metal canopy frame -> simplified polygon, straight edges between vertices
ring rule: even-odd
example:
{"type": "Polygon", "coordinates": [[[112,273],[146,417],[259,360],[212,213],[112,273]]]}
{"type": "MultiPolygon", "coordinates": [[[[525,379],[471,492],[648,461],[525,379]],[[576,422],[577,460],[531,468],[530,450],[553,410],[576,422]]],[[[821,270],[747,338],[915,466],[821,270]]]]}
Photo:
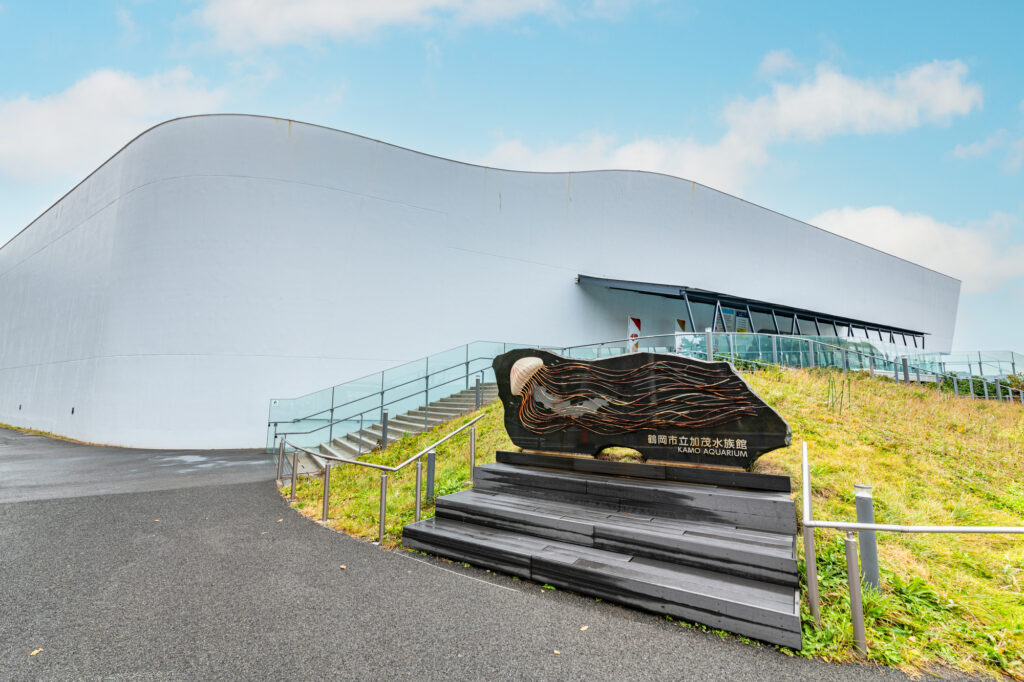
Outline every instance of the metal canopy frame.
{"type": "Polygon", "coordinates": [[[821,337],[821,326],[830,326],[835,336],[840,339],[839,325],[846,327],[846,337],[854,336],[854,327],[863,328],[866,335],[870,335],[870,330],[877,330],[880,340],[884,341],[883,334],[887,334],[894,345],[900,338],[907,347],[925,348],[925,332],[844,317],[717,292],[683,286],[603,278],[579,274],[576,280],[579,285],[600,286],[611,289],[675,299],[684,301],[692,332],[700,332],[695,323],[691,303],[696,302],[714,305],[711,328],[717,331],[721,320],[722,331],[726,331],[724,317],[721,311],[723,305],[747,310],[753,328],[754,324],[753,311],[771,315],[776,333],[801,335],[810,332],[821,337]],[[781,328],[777,314],[783,314],[792,317],[791,329],[787,332],[781,328]],[[802,330],[799,317],[814,325],[814,329],[802,330]]]}

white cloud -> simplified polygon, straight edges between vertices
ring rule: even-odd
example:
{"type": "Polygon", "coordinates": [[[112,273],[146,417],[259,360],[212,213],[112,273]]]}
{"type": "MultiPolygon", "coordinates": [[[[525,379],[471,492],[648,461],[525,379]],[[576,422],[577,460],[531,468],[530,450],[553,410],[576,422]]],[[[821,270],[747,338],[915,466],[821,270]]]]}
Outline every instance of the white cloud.
{"type": "Polygon", "coordinates": [[[177,69],[145,77],[138,77],[116,70],[98,70],[61,92],[38,98],[24,96],[10,100],[0,100],[0,130],[16,131],[18,135],[0,135],[0,174],[23,181],[83,175],[93,169],[134,136],[156,123],[176,116],[208,112],[218,107],[223,98],[221,92],[204,88],[187,69],[177,69]]]}
{"type": "Polygon", "coordinates": [[[728,105],[722,114],[729,127],[723,136],[709,145],[690,138],[644,138],[620,144],[615,137],[596,133],[571,142],[533,150],[520,140],[503,141],[480,161],[487,164],[529,170],[579,170],[601,168],[624,168],[663,172],[688,178],[727,191],[740,191],[752,172],[768,162],[770,146],[793,140],[814,141],[841,134],[895,133],[929,124],[946,124],[955,116],[965,115],[982,104],[981,87],[967,80],[967,66],[958,61],[934,61],[897,73],[885,80],[859,79],[848,76],[822,64],[811,79],[795,84],[775,83],[770,93],[752,101],[741,98],[728,105]]]}
{"type": "Polygon", "coordinates": [[[561,14],[563,10],[556,0],[381,0],[368,2],[360,0],[292,0],[285,2],[274,0],[209,0],[198,12],[199,21],[213,31],[217,44],[224,49],[244,50],[266,45],[307,44],[323,38],[336,39],[367,36],[377,30],[389,26],[414,25],[426,26],[443,19],[465,24],[485,24],[529,14],[561,14]]]}
{"type": "Polygon", "coordinates": [[[811,223],[835,233],[961,279],[965,293],[982,293],[991,291],[1012,280],[1024,277],[1024,245],[1010,241],[1013,225],[1019,221],[1004,214],[997,214],[980,224],[966,227],[956,227],[919,213],[904,213],[890,206],[877,206],[861,209],[847,207],[828,211],[811,218],[811,223]]]}
{"type": "Polygon", "coordinates": [[[1024,137],[1014,141],[1010,145],[1010,149],[1005,162],[1004,167],[1007,172],[1018,172],[1024,164],[1024,137]]]}
{"type": "Polygon", "coordinates": [[[758,68],[759,75],[767,77],[773,76],[782,73],[798,66],[798,62],[789,50],[772,50],[765,55],[758,68]]]}
{"type": "Polygon", "coordinates": [[[115,10],[115,17],[122,34],[122,40],[128,43],[137,41],[137,27],[130,11],[122,8],[115,10]]]}
{"type": "Polygon", "coordinates": [[[953,157],[960,159],[968,159],[985,157],[1004,144],[1007,134],[1006,130],[998,130],[992,135],[984,140],[964,145],[957,145],[952,152],[953,157]]]}

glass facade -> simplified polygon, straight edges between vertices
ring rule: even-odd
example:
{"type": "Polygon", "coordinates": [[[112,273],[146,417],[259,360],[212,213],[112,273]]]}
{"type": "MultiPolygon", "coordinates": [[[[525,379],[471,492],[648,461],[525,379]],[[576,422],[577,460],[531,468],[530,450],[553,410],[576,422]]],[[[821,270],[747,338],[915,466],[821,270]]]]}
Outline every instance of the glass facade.
{"type": "Polygon", "coordinates": [[[578,282],[597,284],[613,289],[680,300],[680,319],[685,316],[688,331],[700,332],[709,328],[718,332],[750,332],[768,334],[797,335],[823,338],[864,339],[907,348],[921,350],[926,348],[926,336],[923,332],[878,324],[865,320],[854,320],[817,311],[811,311],[704,290],[615,280],[607,280],[580,275],[578,282]]]}

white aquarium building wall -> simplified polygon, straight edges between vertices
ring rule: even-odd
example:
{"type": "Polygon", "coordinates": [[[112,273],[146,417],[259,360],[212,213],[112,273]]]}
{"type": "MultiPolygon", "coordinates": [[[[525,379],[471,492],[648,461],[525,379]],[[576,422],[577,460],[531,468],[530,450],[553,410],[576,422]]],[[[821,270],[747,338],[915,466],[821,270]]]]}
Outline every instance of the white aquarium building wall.
{"type": "Polygon", "coordinates": [[[328,128],[256,116],[220,115],[173,119],[140,135],[0,249],[0,421],[93,442],[156,448],[262,447],[269,398],[299,395],[477,339],[561,345],[624,337],[626,315],[643,318],[644,333],[672,332],[680,301],[575,284],[576,275],[680,285],[927,332],[929,351],[949,350],[959,294],[959,281],[692,182],[659,174],[624,171],[557,173],[510,172],[449,161],[328,128]]]}

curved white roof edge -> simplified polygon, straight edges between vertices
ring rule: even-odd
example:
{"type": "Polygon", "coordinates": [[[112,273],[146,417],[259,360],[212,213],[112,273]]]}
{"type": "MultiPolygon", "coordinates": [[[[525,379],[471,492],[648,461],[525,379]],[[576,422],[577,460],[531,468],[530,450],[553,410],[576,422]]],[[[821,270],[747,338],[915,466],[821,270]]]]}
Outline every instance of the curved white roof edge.
{"type": "Polygon", "coordinates": [[[374,138],[327,126],[268,115],[224,112],[226,113],[198,114],[180,116],[157,123],[139,133],[56,200],[28,224],[0,246],[4,248],[50,211],[87,180],[137,141],[158,128],[181,121],[198,118],[231,117],[244,117],[286,121],[300,125],[318,128],[362,139],[418,155],[465,166],[503,172],[539,175],[558,175],[592,173],[616,173],[654,175],[691,183],[758,208],[798,222],[806,226],[940,275],[958,283],[963,283],[959,279],[902,257],[849,238],[724,191],[696,181],[662,172],[636,169],[607,169],[552,171],[528,171],[490,166],[468,162],[420,151],[374,138]]]}

